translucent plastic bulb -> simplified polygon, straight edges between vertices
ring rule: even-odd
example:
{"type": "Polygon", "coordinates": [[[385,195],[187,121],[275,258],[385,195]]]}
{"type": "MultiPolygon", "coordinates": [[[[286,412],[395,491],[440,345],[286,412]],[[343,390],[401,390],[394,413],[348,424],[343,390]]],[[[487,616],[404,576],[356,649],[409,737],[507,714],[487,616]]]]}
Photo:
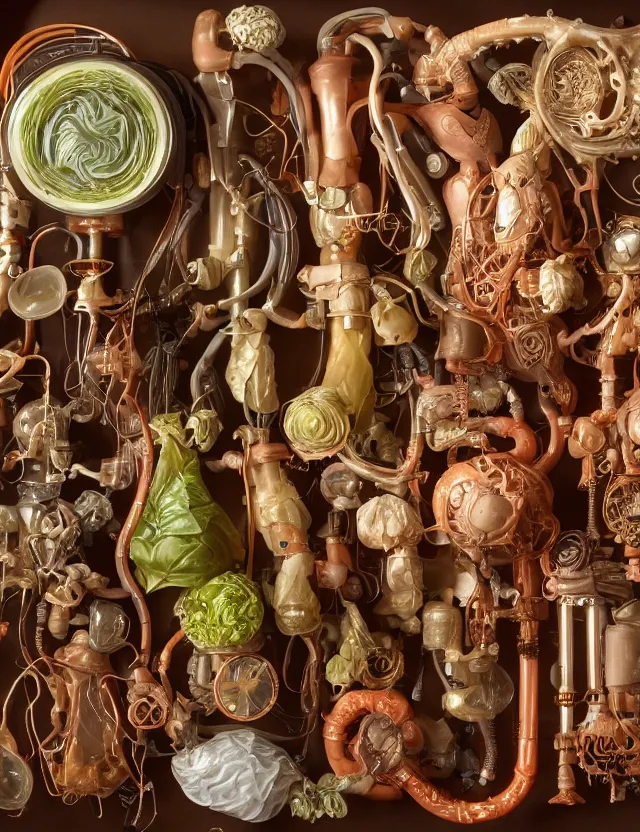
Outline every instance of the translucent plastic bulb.
{"type": "Polygon", "coordinates": [[[29,767],[17,752],[15,741],[6,728],[0,728],[0,809],[7,811],[21,811],[26,805],[33,789],[33,777],[29,767]]]}

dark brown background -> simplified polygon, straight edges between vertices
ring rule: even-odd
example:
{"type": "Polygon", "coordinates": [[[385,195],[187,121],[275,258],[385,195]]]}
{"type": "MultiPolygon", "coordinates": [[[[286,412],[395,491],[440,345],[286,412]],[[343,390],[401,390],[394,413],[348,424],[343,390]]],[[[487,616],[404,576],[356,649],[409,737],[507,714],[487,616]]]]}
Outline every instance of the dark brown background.
{"type": "MultiPolygon", "coordinates": [[[[0,53],[27,30],[49,23],[71,22],[94,25],[110,32],[128,44],[138,58],[170,65],[190,77],[194,74],[190,46],[193,21],[204,5],[198,0],[49,0],[13,3],[3,0],[0,30],[0,53]]],[[[517,823],[524,831],[543,825],[551,832],[569,823],[583,825],[586,831],[608,824],[634,824],[639,807],[631,794],[625,804],[609,806],[606,786],[589,789],[579,773],[579,790],[588,800],[587,805],[568,808],[547,805],[547,800],[555,794],[556,760],[552,745],[558,719],[548,678],[554,655],[554,615],[542,632],[540,771],[535,788],[522,807],[492,827],[504,830],[517,823]]],[[[20,819],[1,818],[0,828],[20,832],[37,829],[52,832],[69,828],[115,830],[122,827],[124,812],[115,796],[104,803],[101,821],[89,800],[69,808],[47,794],[37,771],[34,795],[20,819]]],[[[388,11],[440,26],[449,34],[507,15],[546,14],[547,2],[517,2],[471,3],[449,0],[437,5],[407,0],[387,4],[388,11]]],[[[158,812],[153,832],[190,828],[190,832],[204,832],[218,825],[227,832],[244,828],[244,824],[194,805],[185,798],[170,773],[169,757],[149,761],[146,772],[155,784],[158,812]]],[[[322,829],[340,822],[339,828],[380,832],[394,826],[446,829],[446,822],[435,819],[406,796],[400,804],[379,804],[352,796],[346,821],[320,820],[322,829]]],[[[314,59],[316,34],[323,21],[345,9],[345,3],[290,0],[271,0],[288,32],[283,52],[290,58],[314,59]]],[[[141,266],[167,207],[161,198],[126,217],[128,239],[117,242],[109,253],[120,265],[119,283],[127,287],[141,266]]],[[[296,393],[308,378],[317,350],[315,333],[274,334],[277,361],[277,378],[283,400],[296,393]]],[[[557,510],[565,528],[584,525],[584,499],[574,491],[579,472],[571,460],[565,460],[554,475],[557,510]]],[[[553,7],[556,14],[571,18],[579,16],[591,23],[607,27],[615,16],[626,13],[634,24],[639,19],[631,2],[613,4],[562,0],[553,7]]],[[[508,764],[515,759],[516,712],[513,704],[500,719],[501,774],[495,791],[508,782],[508,764]]],[[[156,649],[161,646],[173,629],[171,610],[174,594],[160,592],[151,599],[156,649]]],[[[223,481],[208,478],[213,495],[239,520],[240,486],[228,475],[223,481]]],[[[0,646],[0,692],[3,696],[17,672],[15,644],[9,639],[0,646]]],[[[65,363],[55,327],[48,322],[38,336],[45,350],[61,370],[65,363]]],[[[595,374],[579,378],[582,393],[580,412],[588,412],[597,391],[595,374]]],[[[326,768],[319,735],[315,736],[309,762],[309,775],[317,778],[326,768]]],[[[279,817],[263,826],[264,830],[301,829],[304,822],[291,819],[286,808],[279,817]]],[[[507,627],[504,632],[504,662],[514,667],[513,644],[515,633],[507,627]]],[[[238,410],[229,410],[225,422],[230,429],[242,419],[238,410]]],[[[317,252],[309,247],[306,262],[316,262],[317,252]]],[[[43,211],[37,215],[37,225],[52,218],[43,211]]],[[[178,666],[186,660],[186,649],[175,658],[178,666]]],[[[15,622],[16,607],[9,608],[6,615],[15,622]]],[[[229,443],[229,431],[215,451],[229,443]]],[[[218,8],[225,14],[233,6],[226,4],[218,8]]],[[[22,703],[16,702],[17,722],[22,703]]],[[[108,447],[100,455],[110,456],[108,447]]],[[[417,653],[413,643],[409,652],[417,653]]]]}

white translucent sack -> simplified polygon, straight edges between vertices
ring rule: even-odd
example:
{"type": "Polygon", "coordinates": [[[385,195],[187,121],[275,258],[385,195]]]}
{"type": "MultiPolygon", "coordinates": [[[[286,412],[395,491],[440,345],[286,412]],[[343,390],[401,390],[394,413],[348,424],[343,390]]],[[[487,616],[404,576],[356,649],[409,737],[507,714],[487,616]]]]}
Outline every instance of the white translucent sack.
{"type": "Polygon", "coordinates": [[[250,729],[239,729],[220,733],[195,748],[179,750],[172,760],[172,771],[186,796],[196,803],[247,822],[263,822],[277,815],[286,803],[291,784],[302,779],[300,773],[287,753],[250,729]]]}

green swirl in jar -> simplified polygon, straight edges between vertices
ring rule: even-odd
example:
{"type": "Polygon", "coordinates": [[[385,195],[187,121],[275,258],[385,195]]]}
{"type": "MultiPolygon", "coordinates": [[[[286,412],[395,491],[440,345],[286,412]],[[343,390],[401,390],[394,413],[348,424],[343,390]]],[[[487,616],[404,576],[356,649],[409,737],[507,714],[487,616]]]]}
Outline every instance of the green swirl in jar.
{"type": "Polygon", "coordinates": [[[122,211],[138,203],[155,188],[164,173],[172,147],[172,126],[166,103],[148,79],[130,65],[102,59],[86,59],[62,64],[45,71],[29,84],[19,96],[11,113],[8,136],[11,160],[25,187],[42,202],[65,212],[95,216],[122,211]]]}

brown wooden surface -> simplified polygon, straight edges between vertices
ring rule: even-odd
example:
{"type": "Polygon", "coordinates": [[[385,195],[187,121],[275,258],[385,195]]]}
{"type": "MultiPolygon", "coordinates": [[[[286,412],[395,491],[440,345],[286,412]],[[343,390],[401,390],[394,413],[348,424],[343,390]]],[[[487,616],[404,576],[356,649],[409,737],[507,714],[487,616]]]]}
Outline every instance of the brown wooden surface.
{"type": "MultiPolygon", "coordinates": [[[[141,60],[158,61],[193,76],[190,49],[193,20],[204,7],[203,0],[50,0],[14,2],[3,0],[0,42],[2,52],[23,33],[42,24],[72,22],[95,25],[121,38],[141,60]]],[[[542,628],[540,755],[540,774],[532,794],[516,812],[491,826],[497,830],[511,829],[515,823],[525,832],[543,826],[548,832],[579,823],[586,832],[608,825],[634,825],[640,807],[631,794],[624,804],[610,806],[608,788],[600,785],[590,789],[578,773],[579,789],[588,804],[571,808],[547,805],[547,800],[556,793],[556,759],[552,743],[558,720],[548,673],[555,654],[555,614],[542,628]]],[[[122,827],[124,812],[115,796],[103,804],[103,818],[98,820],[94,805],[85,800],[70,808],[46,793],[38,770],[34,792],[27,809],[19,819],[0,818],[0,830],[54,832],[71,829],[112,831],[122,827]]],[[[153,832],[174,831],[206,832],[214,827],[237,832],[246,825],[190,803],[172,778],[169,756],[149,761],[145,771],[155,785],[158,812],[153,832]]],[[[549,1],[475,3],[449,0],[440,4],[393,0],[386,7],[397,15],[408,15],[421,22],[438,24],[448,35],[506,15],[546,14],[549,1]]],[[[348,818],[342,821],[321,820],[318,827],[382,832],[391,828],[446,829],[447,822],[436,820],[406,797],[398,804],[380,804],[350,796],[348,818]]],[[[162,196],[126,217],[127,238],[110,244],[106,254],[117,261],[117,279],[121,286],[129,286],[143,263],[154,235],[161,225],[168,206],[162,196]]],[[[269,4],[278,12],[288,32],[283,52],[290,58],[314,59],[316,34],[323,21],[347,8],[344,2],[312,2],[308,0],[274,0],[269,4]]],[[[282,402],[296,394],[309,378],[317,355],[317,332],[273,334],[278,382],[282,402]]],[[[574,490],[580,467],[567,457],[553,475],[558,512],[565,529],[584,526],[585,498],[574,490]]],[[[626,13],[632,22],[639,22],[636,6],[630,2],[615,4],[563,0],[554,4],[554,13],[571,18],[579,16],[590,23],[606,26],[618,15],[626,13]]],[[[515,759],[516,710],[515,702],[499,720],[500,753],[499,780],[492,788],[498,791],[509,779],[508,765],[515,759]]],[[[157,650],[173,631],[172,610],[175,593],[164,591],[153,595],[150,602],[154,626],[154,646],[157,650]]],[[[222,479],[207,477],[213,494],[238,522],[241,516],[239,480],[229,473],[222,479]]],[[[66,366],[57,322],[49,320],[40,328],[39,341],[59,372],[66,366]]],[[[17,672],[15,642],[12,638],[0,644],[0,692],[3,696],[17,672]]],[[[595,373],[582,376],[579,370],[571,373],[581,388],[580,414],[592,410],[597,382],[595,373]]],[[[507,625],[500,630],[504,665],[515,671],[515,630],[507,625]]],[[[327,768],[318,731],[309,758],[309,775],[317,779],[327,768]]],[[[225,417],[226,431],[215,451],[231,446],[230,434],[242,418],[240,409],[229,407],[225,417]]],[[[266,830],[302,829],[304,821],[290,819],[287,809],[276,819],[262,826],[266,830]]],[[[317,251],[309,240],[302,214],[303,253],[300,264],[317,262],[317,251]]],[[[408,649],[410,669],[404,692],[409,693],[414,679],[419,640],[413,639],[408,649]]],[[[34,227],[53,218],[49,212],[38,211],[34,227]]],[[[440,694],[437,681],[430,677],[433,690],[428,698],[436,703],[440,694]]],[[[184,666],[188,652],[185,648],[176,654],[176,666],[184,666]]],[[[311,482],[303,476],[296,478],[304,495],[311,482]]],[[[18,697],[14,711],[18,723],[24,702],[18,697]]],[[[315,513],[315,529],[322,520],[322,501],[315,513]]],[[[43,243],[41,255],[52,250],[61,259],[60,246],[47,249],[43,243]]],[[[15,623],[17,607],[7,609],[7,617],[15,623]]],[[[227,3],[218,7],[225,14],[232,6],[227,3]]],[[[5,491],[0,500],[10,502],[10,494],[5,491]]],[[[106,446],[99,455],[109,456],[111,449],[106,446]]],[[[108,548],[99,556],[108,560],[108,548]]],[[[492,104],[494,112],[506,112],[492,104]]],[[[207,336],[195,346],[204,346],[207,336]]],[[[477,790],[478,798],[487,790],[477,790]]]]}

